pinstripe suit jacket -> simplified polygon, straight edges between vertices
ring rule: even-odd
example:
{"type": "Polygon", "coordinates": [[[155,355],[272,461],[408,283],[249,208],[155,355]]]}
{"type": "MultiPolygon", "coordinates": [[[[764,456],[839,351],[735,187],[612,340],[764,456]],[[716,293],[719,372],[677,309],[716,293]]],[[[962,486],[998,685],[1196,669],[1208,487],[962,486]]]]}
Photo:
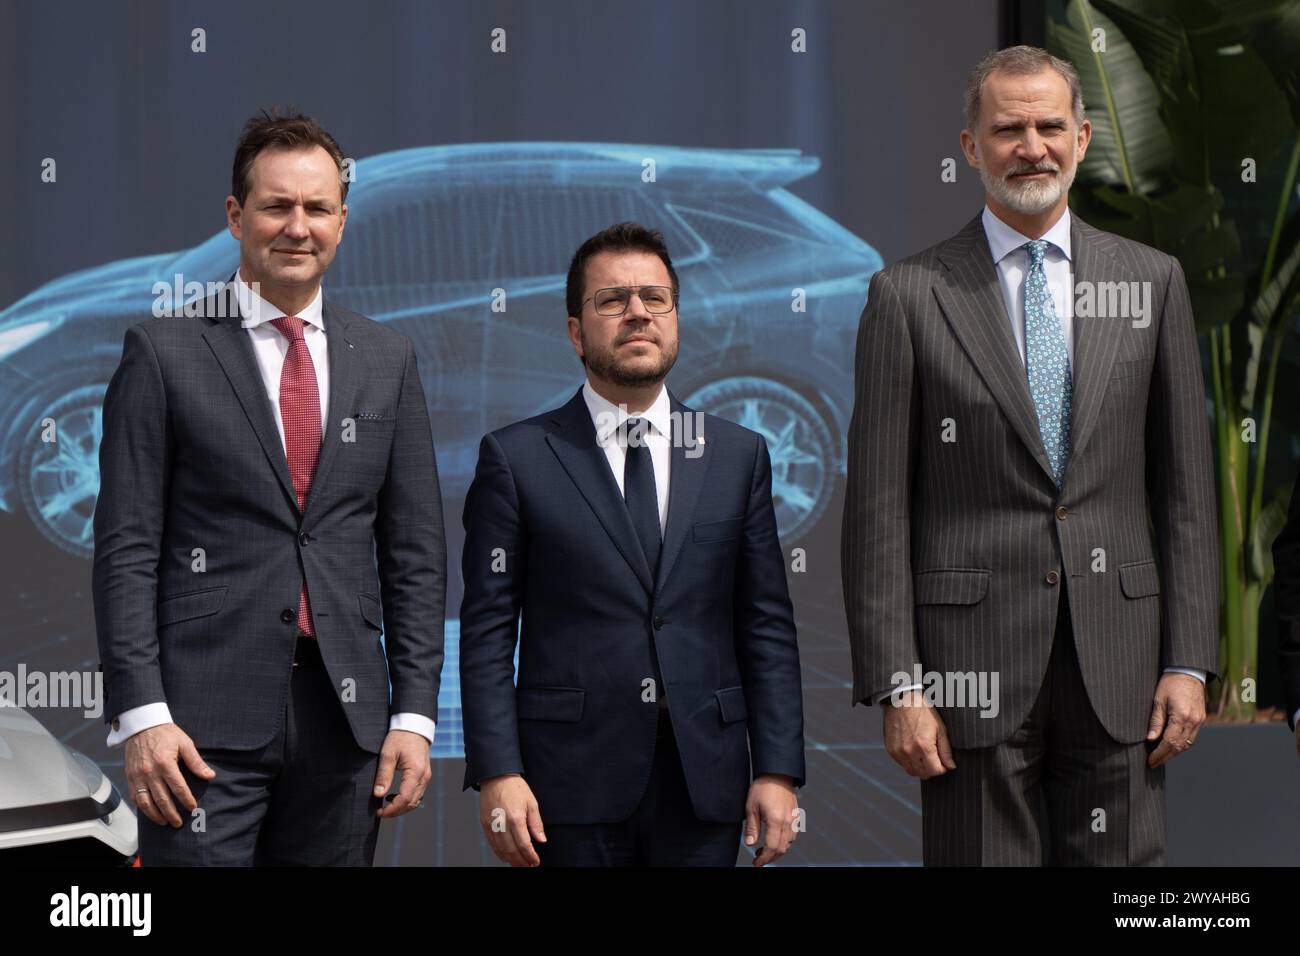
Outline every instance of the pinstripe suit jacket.
{"type": "Polygon", "coordinates": [[[1075,355],[1070,457],[1060,490],[1054,482],[982,223],[978,214],[958,235],[880,271],[873,279],[859,329],[842,540],[842,574],[852,653],[855,704],[899,684],[895,673],[921,671],[998,674],[998,714],[984,718],[976,705],[940,707],[954,747],[981,747],[1003,742],[1023,723],[1040,690],[1052,645],[1059,601],[1068,595],[1080,667],[1093,709],[1108,732],[1120,743],[1135,743],[1145,738],[1155,685],[1165,665],[1215,670],[1217,662],[1218,569],[1211,451],[1192,312],[1180,265],[1167,254],[1071,220],[1074,283],[1150,282],[1151,323],[1142,329],[1130,318],[1074,316],[1075,355]]]}
{"type": "Polygon", "coordinates": [[[291,673],[300,589],[305,575],[319,647],[359,747],[378,753],[392,712],[418,713],[434,720],[443,652],[445,544],[431,429],[413,347],[402,334],[329,302],[323,304],[330,376],[329,414],[306,506],[300,513],[274,414],[230,284],[220,310],[216,296],[204,302],[202,317],[155,317],[127,329],[122,359],[105,396],[100,493],[94,518],[93,592],[108,717],[147,703],[165,700],[176,723],[202,748],[254,749],[270,742],[283,720],[291,673]],[[196,574],[195,548],[202,548],[206,569],[196,574]],[[385,624],[387,657],[379,641],[385,624]]]}

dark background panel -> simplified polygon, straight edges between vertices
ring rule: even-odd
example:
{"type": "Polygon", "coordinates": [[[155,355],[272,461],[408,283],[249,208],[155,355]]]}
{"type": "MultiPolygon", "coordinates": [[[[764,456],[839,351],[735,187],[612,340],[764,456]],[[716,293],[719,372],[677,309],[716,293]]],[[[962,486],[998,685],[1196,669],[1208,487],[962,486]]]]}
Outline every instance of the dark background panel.
{"type": "MultiPolygon", "coordinates": [[[[247,2],[28,3],[0,0],[0,176],[7,185],[0,225],[0,309],[57,277],[120,259],[188,248],[222,229],[234,141],[244,120],[261,105],[292,104],[321,120],[353,158],[421,146],[502,141],[584,141],[737,148],[795,148],[821,160],[818,172],[791,185],[791,191],[866,241],[889,262],[951,234],[980,209],[980,181],[960,157],[961,95],[967,71],[1014,21],[1013,4],[932,0],[904,3],[797,0],[614,2],[247,2]],[[489,53],[489,32],[507,29],[508,54],[489,53]],[[39,182],[43,157],[58,160],[58,184],[39,182]],[[790,31],[807,30],[808,53],[791,54],[790,31]],[[207,53],[191,53],[190,30],[206,29],[207,53]],[[957,183],[940,182],[942,160],[957,159],[957,183]]],[[[849,659],[838,579],[838,498],[806,546],[809,570],[790,576],[803,657],[810,786],[801,795],[810,826],[789,859],[803,865],[913,865],[919,862],[919,790],[880,749],[878,711],[849,707],[849,659]]],[[[0,668],[87,669],[96,662],[88,563],[52,548],[21,513],[0,513],[0,668]]],[[[477,865],[491,861],[477,828],[476,794],[461,792],[462,761],[442,758],[425,808],[384,828],[379,863],[477,865]]],[[[121,751],[104,748],[104,726],[71,711],[46,710],[37,715],[57,737],[97,759],[121,783],[121,751]]],[[[548,250],[563,264],[573,249],[548,250]]]]}

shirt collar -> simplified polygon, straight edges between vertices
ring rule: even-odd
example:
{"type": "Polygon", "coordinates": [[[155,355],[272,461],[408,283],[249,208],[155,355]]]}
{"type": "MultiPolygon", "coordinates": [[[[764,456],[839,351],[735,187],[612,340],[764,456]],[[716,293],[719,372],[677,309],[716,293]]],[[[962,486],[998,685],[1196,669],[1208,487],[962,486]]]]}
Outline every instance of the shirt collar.
{"type": "MultiPolygon", "coordinates": [[[[240,309],[241,327],[252,328],[284,316],[285,312],[260,296],[243,280],[238,270],[235,275],[235,287],[240,309]]],[[[296,315],[303,321],[324,331],[322,290],[318,287],[317,293],[311,302],[296,315]]]]}
{"type": "MultiPolygon", "coordinates": [[[[986,204],[982,216],[983,227],[988,241],[993,261],[995,265],[1011,252],[1020,248],[1032,239],[1023,235],[997,217],[986,204]]],[[[1068,205],[1060,217],[1041,238],[1058,248],[1067,260],[1071,260],[1070,223],[1070,212],[1068,205]]]]}
{"type": "Polygon", "coordinates": [[[582,393],[597,433],[598,442],[602,447],[607,444],[612,434],[629,418],[638,418],[647,420],[655,431],[671,439],[671,406],[666,388],[661,384],[659,393],[652,404],[644,412],[634,415],[627,413],[626,409],[611,402],[595,391],[588,380],[584,384],[582,393]]]}

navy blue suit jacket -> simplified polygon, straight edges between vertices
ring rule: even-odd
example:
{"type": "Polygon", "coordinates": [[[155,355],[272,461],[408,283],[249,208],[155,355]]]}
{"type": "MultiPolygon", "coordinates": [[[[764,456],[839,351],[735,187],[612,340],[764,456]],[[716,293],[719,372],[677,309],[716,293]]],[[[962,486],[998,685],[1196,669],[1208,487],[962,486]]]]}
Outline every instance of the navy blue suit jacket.
{"type": "MultiPolygon", "coordinates": [[[[485,435],[465,507],[464,594],[460,618],[460,665],[468,788],[498,774],[520,772],[531,786],[546,824],[612,822],[630,818],[645,791],[654,753],[658,706],[643,690],[657,662],[692,804],[701,820],[736,821],[743,818],[752,762],[753,775],[786,774],[802,786],[804,775],[801,686],[796,635],[771,496],[771,462],[762,436],[721,418],[704,415],[702,443],[673,441],[667,521],[658,573],[653,579],[580,389],[564,407],[485,435]],[[518,687],[512,663],[519,638],[518,687]]],[[[670,394],[671,408],[680,415],[694,415],[670,394]]]]}

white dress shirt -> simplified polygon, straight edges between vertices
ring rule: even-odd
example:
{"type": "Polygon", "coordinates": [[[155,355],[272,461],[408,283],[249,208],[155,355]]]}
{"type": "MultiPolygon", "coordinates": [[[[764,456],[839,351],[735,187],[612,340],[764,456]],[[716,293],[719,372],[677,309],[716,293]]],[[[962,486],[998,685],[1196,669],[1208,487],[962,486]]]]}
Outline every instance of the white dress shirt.
{"type": "MultiPolygon", "coordinates": [[[[270,322],[287,314],[254,292],[237,271],[235,278],[235,291],[239,304],[242,328],[248,331],[264,385],[273,410],[277,429],[287,456],[287,446],[279,405],[281,373],[289,347],[289,339],[270,322]]],[[[304,321],[304,335],[316,377],[322,417],[322,434],[326,432],[329,392],[329,370],[327,341],[323,318],[323,292],[318,288],[315,298],[296,315],[304,321]]],[[[150,727],[173,722],[166,702],[157,702],[130,709],[119,715],[112,723],[107,745],[111,747],[150,727]]],[[[418,733],[433,743],[436,724],[426,716],[412,713],[399,713],[390,716],[390,730],[403,730],[418,733]]]]}
{"type": "MultiPolygon", "coordinates": [[[[289,347],[289,339],[273,325],[272,321],[285,315],[284,311],[257,295],[237,273],[235,285],[241,316],[241,327],[248,330],[260,371],[274,414],[274,418],[282,444],[287,448],[279,405],[281,375],[289,347]]],[[[322,435],[326,432],[330,383],[327,340],[323,319],[323,292],[318,288],[315,298],[296,315],[304,322],[303,333],[313,365],[318,388],[322,422],[322,435]]]]}
{"type": "MultiPolygon", "coordinates": [[[[992,257],[997,270],[1004,301],[1022,362],[1026,363],[1024,316],[1024,281],[1030,266],[1029,252],[1021,247],[1031,240],[1000,220],[986,205],[982,215],[982,221],[992,257]]],[[[1073,309],[1070,227],[1070,214],[1068,207],[1041,238],[1049,243],[1044,254],[1044,270],[1048,287],[1067,347],[1072,374],[1074,370],[1073,309]]]]}
{"type": "MultiPolygon", "coordinates": [[[[1027,365],[1025,340],[1024,311],[1024,281],[1030,267],[1030,254],[1022,247],[1032,239],[1023,235],[997,217],[986,204],[982,214],[982,222],[992,259],[997,271],[1003,299],[1022,363],[1027,365]]],[[[1044,268],[1047,284],[1062,331],[1069,356],[1072,380],[1077,381],[1073,328],[1073,280],[1070,229],[1071,215],[1068,206],[1059,218],[1040,238],[1049,242],[1044,254],[1044,268]]],[[[1201,669],[1170,667],[1164,671],[1191,675],[1204,683],[1207,675],[1201,669]]],[[[877,704],[897,691],[892,689],[876,694],[873,703],[877,704]]],[[[898,690],[920,689],[921,685],[908,684],[898,690]]]]}
{"type": "Polygon", "coordinates": [[[661,384],[659,393],[652,404],[641,414],[629,414],[626,408],[614,404],[597,393],[588,381],[583,387],[583,396],[595,426],[598,443],[602,446],[620,492],[625,493],[623,488],[626,451],[619,429],[623,422],[631,418],[645,419],[650,425],[643,440],[650,452],[654,470],[661,534],[666,530],[671,460],[671,407],[667,391],[661,384]]]}

